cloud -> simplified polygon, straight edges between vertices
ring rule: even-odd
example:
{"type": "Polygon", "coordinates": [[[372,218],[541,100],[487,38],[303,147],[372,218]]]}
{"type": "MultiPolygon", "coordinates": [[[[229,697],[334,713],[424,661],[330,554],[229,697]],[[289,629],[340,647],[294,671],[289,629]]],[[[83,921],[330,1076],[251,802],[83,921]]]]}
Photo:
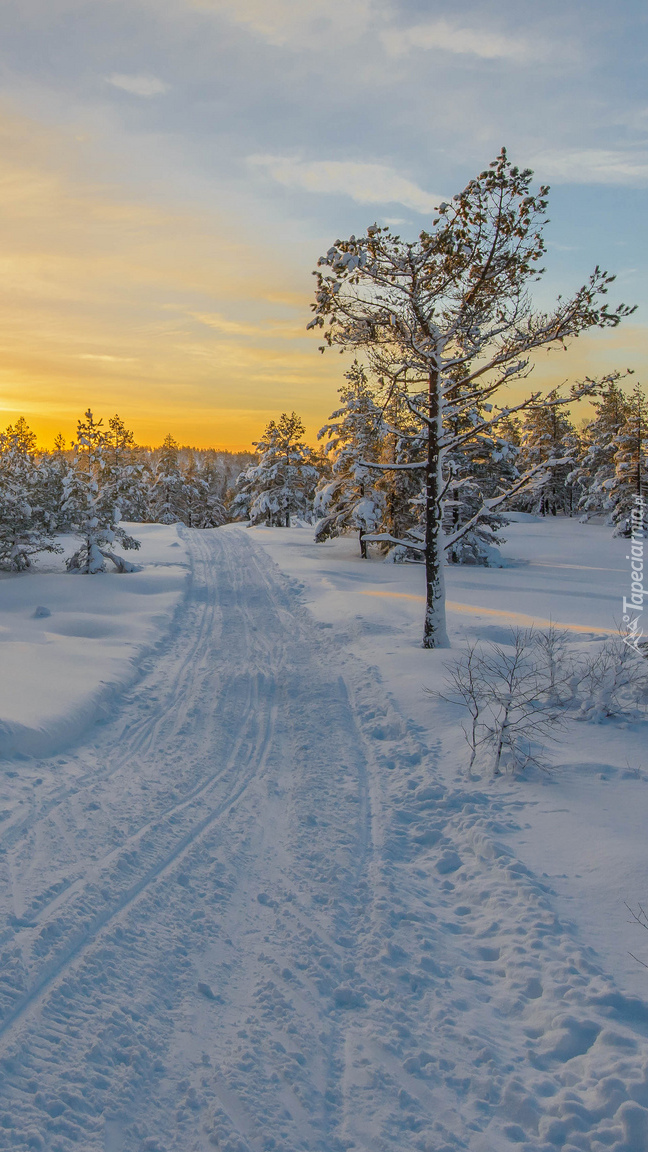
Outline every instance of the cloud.
{"type": "Polygon", "coordinates": [[[546,47],[539,42],[505,35],[479,28],[461,27],[442,19],[400,30],[393,29],[383,32],[381,38],[386,49],[391,55],[403,55],[415,49],[439,50],[461,55],[470,55],[485,59],[504,59],[519,63],[533,61],[546,54],[546,47]]]}
{"type": "Polygon", "coordinates": [[[191,313],[192,318],[209,327],[225,335],[239,336],[243,335],[256,336],[259,331],[258,326],[243,324],[239,322],[230,320],[218,313],[191,313]]]}
{"type": "Polygon", "coordinates": [[[547,179],[559,184],[568,183],[586,183],[614,185],[645,185],[648,181],[648,154],[644,152],[588,149],[563,149],[559,150],[547,150],[537,153],[529,159],[529,163],[540,180],[547,179]]]}
{"type": "Polygon", "coordinates": [[[113,74],[105,79],[113,86],[134,95],[147,98],[162,94],[167,91],[169,86],[154,76],[141,75],[113,74]]]}
{"type": "Polygon", "coordinates": [[[247,0],[187,0],[190,7],[214,14],[246,27],[273,45],[280,46],[291,42],[308,40],[312,44],[311,33],[315,26],[320,42],[323,32],[354,40],[363,35],[370,26],[373,6],[371,0],[306,0],[247,0]]]}
{"type": "Polygon", "coordinates": [[[264,170],[276,181],[286,187],[301,189],[313,193],[346,195],[361,204],[399,203],[420,213],[431,213],[442,198],[429,194],[413,182],[387,165],[349,161],[321,161],[303,162],[295,159],[264,155],[256,155],[248,158],[248,163],[254,167],[264,170]]]}
{"type": "Polygon", "coordinates": [[[98,354],[87,353],[83,354],[79,354],[78,359],[85,360],[109,363],[129,363],[134,361],[134,357],[125,357],[106,354],[98,354]]]}

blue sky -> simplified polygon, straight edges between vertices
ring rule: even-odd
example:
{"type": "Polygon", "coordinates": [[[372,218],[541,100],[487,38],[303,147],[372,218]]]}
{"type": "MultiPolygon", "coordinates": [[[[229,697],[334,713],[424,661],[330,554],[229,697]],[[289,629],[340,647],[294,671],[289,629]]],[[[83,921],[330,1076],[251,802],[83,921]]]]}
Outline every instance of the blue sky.
{"type": "Polygon", "coordinates": [[[500,2],[481,4],[364,0],[5,0],[0,9],[0,127],[5,143],[0,185],[4,258],[2,404],[9,419],[22,410],[44,437],[71,429],[80,406],[119,411],[149,441],[176,426],[181,439],[242,445],[255,436],[267,418],[285,407],[302,411],[311,431],[329,415],[341,362],[316,355],[317,340],[305,333],[315,259],[336,237],[363,231],[374,220],[392,222],[403,235],[417,235],[435,202],[456,192],[506,145],[513,161],[534,168],[538,181],[551,184],[547,274],[538,301],[575,290],[597,262],[619,276],[610,297],[640,305],[635,317],[617,333],[582,341],[559,365],[538,364],[546,379],[629,364],[641,375],[648,359],[645,214],[648,179],[648,97],[645,86],[648,12],[644,3],[500,2]]]}

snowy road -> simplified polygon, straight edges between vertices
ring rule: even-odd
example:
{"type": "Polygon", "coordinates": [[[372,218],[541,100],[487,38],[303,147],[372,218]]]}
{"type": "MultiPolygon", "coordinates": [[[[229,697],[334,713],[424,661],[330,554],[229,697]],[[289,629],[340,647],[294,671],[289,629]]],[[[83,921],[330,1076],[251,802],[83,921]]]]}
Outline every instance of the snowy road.
{"type": "Polygon", "coordinates": [[[549,889],[511,856],[498,839],[515,826],[515,804],[503,789],[498,801],[467,787],[447,788],[436,775],[436,750],[411,723],[406,725],[372,671],[354,659],[302,608],[298,593],[242,531],[188,532],[192,566],[191,588],[172,634],[112,719],[67,757],[14,763],[7,774],[0,860],[6,902],[0,980],[0,1148],[57,1152],[208,1152],[332,1152],[353,1147],[362,1152],[497,1152],[508,1149],[644,1152],[648,1145],[648,1007],[617,992],[554,914],[549,889]]]}

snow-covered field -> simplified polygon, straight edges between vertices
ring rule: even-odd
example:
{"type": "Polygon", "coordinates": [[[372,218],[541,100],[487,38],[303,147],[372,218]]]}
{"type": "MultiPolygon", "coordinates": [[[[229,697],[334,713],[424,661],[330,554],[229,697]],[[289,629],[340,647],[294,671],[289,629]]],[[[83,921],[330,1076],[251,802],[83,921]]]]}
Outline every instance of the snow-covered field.
{"type": "MultiPolygon", "coordinates": [[[[62,755],[1,760],[3,900],[0,1148],[101,1152],[260,1152],[553,1151],[644,1152],[648,1146],[648,972],[626,954],[648,957],[648,936],[629,924],[623,900],[635,907],[648,893],[645,835],[648,784],[642,727],[575,723],[563,736],[552,775],[494,781],[467,779],[458,712],[435,697],[449,654],[420,650],[422,570],[356,559],[353,539],[314,546],[311,531],[230,528],[180,533],[191,570],[179,605],[182,570],[164,528],[141,571],[132,576],[72,577],[51,574],[5,579],[0,588],[28,668],[47,689],[24,728],[46,730],[50,714],[79,714],[81,699],[102,701],[102,721],[62,755]],[[53,705],[32,627],[40,628],[63,659],[76,660],[55,615],[91,615],[92,635],[73,633],[85,671],[53,705]],[[143,588],[144,621],[133,604],[137,580],[143,588]],[[108,679],[124,691],[101,696],[98,685],[108,679]],[[105,649],[100,624],[117,622],[105,649]],[[31,618],[39,604],[53,616],[31,618]]],[[[450,634],[504,639],[509,624],[549,619],[571,626],[578,643],[595,645],[615,627],[626,582],[624,545],[599,526],[525,521],[509,526],[505,553],[519,563],[505,569],[449,571],[450,634]]]]}

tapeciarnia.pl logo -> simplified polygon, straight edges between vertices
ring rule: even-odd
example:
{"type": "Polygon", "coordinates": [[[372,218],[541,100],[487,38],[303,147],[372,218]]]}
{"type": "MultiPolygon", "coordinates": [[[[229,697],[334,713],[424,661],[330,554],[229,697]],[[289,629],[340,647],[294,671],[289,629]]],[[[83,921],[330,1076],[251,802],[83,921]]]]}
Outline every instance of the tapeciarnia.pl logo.
{"type": "Polygon", "coordinates": [[[643,598],[648,592],[643,586],[645,523],[645,502],[642,494],[636,494],[630,516],[631,538],[630,553],[626,557],[631,563],[631,595],[623,597],[623,623],[625,627],[624,642],[640,653],[639,643],[643,635],[643,630],[640,625],[640,620],[643,609],[643,598]]]}

